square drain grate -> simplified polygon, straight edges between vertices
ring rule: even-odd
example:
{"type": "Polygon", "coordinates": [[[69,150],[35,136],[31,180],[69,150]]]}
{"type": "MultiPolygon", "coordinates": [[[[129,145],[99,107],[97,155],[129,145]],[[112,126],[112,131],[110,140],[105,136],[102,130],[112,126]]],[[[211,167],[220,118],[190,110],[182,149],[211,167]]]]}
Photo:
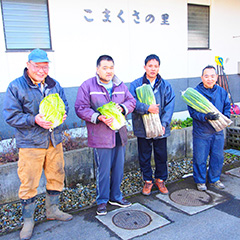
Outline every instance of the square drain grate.
{"type": "Polygon", "coordinates": [[[165,195],[161,194],[156,195],[156,197],[162,201],[163,201],[186,213],[190,215],[193,215],[210,208],[214,206],[227,200],[224,196],[209,190],[205,191],[212,197],[212,201],[208,204],[206,204],[199,206],[186,206],[175,202],[171,199],[169,195],[165,195]]]}
{"type": "Polygon", "coordinates": [[[186,206],[202,206],[211,203],[212,199],[211,195],[204,191],[199,191],[194,189],[190,189],[186,188],[187,189],[182,189],[175,191],[170,194],[170,199],[176,203],[186,206]]]}
{"type": "Polygon", "coordinates": [[[140,236],[160,227],[164,226],[170,223],[169,221],[142,205],[138,203],[134,203],[134,204],[127,208],[119,208],[107,213],[107,215],[103,216],[97,216],[95,217],[112,231],[118,235],[121,239],[125,240],[140,236]],[[135,229],[131,229],[128,227],[135,225],[135,229]],[[125,224],[123,222],[125,218],[125,224]],[[121,218],[119,222],[119,217],[121,218]]]}
{"type": "Polygon", "coordinates": [[[116,226],[124,229],[133,230],[139,229],[143,228],[147,226],[151,223],[152,219],[151,218],[146,212],[137,210],[124,210],[126,211],[122,211],[115,214],[112,219],[113,222],[116,226]]]}

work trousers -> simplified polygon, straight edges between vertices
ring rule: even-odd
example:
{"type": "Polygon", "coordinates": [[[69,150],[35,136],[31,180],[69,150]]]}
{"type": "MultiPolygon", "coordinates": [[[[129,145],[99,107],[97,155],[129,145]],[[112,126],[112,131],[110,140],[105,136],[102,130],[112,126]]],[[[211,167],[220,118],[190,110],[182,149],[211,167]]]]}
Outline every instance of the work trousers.
{"type": "Polygon", "coordinates": [[[167,161],[167,138],[156,139],[150,138],[152,139],[141,138],[137,137],[138,145],[138,154],[140,167],[143,177],[144,181],[148,180],[152,180],[153,182],[153,173],[151,165],[151,162],[152,148],[154,152],[155,170],[154,177],[165,181],[166,180],[168,176],[167,161]]]}
{"type": "Polygon", "coordinates": [[[193,137],[193,173],[194,181],[197,183],[206,183],[206,176],[208,176],[208,181],[209,183],[213,183],[221,179],[220,178],[224,159],[224,155],[223,151],[224,147],[224,135],[213,135],[207,139],[197,138],[198,137],[193,137]],[[209,165],[208,174],[207,171],[207,160],[209,154],[209,165]]]}
{"type": "Polygon", "coordinates": [[[122,199],[122,194],[120,188],[123,176],[124,168],[125,146],[117,146],[111,149],[107,148],[94,148],[94,155],[97,169],[96,170],[96,182],[97,198],[96,196],[97,205],[108,202],[109,200],[114,201],[118,201],[122,199]]]}
{"type": "Polygon", "coordinates": [[[47,190],[62,191],[64,184],[64,179],[65,175],[64,168],[64,159],[63,155],[62,142],[54,148],[51,143],[48,149],[30,148],[20,148],[19,150],[18,173],[21,183],[19,190],[19,197],[24,200],[32,198],[37,195],[37,190],[42,173],[43,168],[47,182],[46,187],[47,190]]]}

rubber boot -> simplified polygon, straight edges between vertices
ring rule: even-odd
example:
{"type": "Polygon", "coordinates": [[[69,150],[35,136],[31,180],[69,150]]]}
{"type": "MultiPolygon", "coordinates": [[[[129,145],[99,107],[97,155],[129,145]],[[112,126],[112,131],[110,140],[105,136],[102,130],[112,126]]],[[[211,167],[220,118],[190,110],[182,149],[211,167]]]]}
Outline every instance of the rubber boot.
{"type": "Polygon", "coordinates": [[[33,232],[34,224],[34,217],[35,205],[34,198],[26,200],[24,200],[22,201],[23,207],[22,211],[23,215],[23,221],[24,219],[23,227],[20,233],[20,239],[23,240],[29,240],[31,237],[33,232]],[[31,202],[32,201],[34,202],[31,202]]]}
{"type": "Polygon", "coordinates": [[[67,213],[65,213],[59,210],[58,206],[59,204],[59,198],[60,192],[59,194],[51,195],[47,192],[46,193],[46,200],[45,204],[46,208],[46,214],[47,220],[54,220],[67,221],[72,220],[73,216],[67,213]]]}

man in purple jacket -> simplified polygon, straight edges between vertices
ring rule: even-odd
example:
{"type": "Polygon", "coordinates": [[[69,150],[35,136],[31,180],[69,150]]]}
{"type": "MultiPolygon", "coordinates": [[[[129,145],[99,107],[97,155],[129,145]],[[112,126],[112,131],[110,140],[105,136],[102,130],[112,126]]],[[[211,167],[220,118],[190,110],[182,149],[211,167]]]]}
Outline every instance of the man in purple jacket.
{"type": "Polygon", "coordinates": [[[88,132],[88,146],[94,148],[94,155],[97,168],[96,180],[97,184],[97,215],[107,215],[107,210],[106,208],[108,200],[110,204],[122,207],[127,207],[131,205],[131,203],[124,199],[120,190],[120,187],[123,176],[124,166],[125,147],[127,143],[127,130],[125,125],[117,131],[112,130],[109,126],[113,123],[113,118],[107,118],[96,110],[103,105],[111,101],[117,103],[117,106],[124,115],[131,113],[134,109],[136,102],[125,84],[114,75],[114,62],[111,56],[103,55],[97,59],[97,72],[96,76],[85,81],[79,88],[75,105],[75,109],[77,116],[86,121],[86,124],[88,132]]]}

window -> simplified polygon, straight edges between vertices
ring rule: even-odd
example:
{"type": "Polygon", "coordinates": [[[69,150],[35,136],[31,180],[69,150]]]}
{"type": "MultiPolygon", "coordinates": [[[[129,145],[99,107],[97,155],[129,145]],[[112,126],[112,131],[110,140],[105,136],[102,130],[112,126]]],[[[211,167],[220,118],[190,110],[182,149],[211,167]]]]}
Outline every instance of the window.
{"type": "Polygon", "coordinates": [[[188,49],[209,49],[209,6],[198,5],[188,4],[188,49]]]}
{"type": "Polygon", "coordinates": [[[30,50],[36,48],[51,49],[51,43],[49,22],[48,11],[48,7],[47,0],[2,0],[2,10],[4,30],[6,47],[7,50],[30,50]]]}

